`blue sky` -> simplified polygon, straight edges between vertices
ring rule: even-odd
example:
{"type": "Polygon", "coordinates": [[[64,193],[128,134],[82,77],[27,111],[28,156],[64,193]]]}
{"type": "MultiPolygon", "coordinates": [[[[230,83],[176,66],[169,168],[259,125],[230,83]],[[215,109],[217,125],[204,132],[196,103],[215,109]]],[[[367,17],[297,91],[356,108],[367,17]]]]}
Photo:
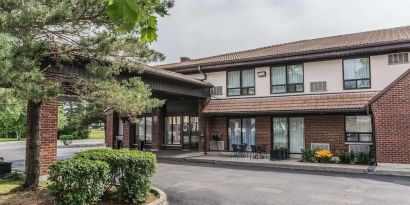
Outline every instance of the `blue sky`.
{"type": "Polygon", "coordinates": [[[159,31],[158,41],[152,44],[153,48],[165,54],[167,58],[163,63],[178,62],[180,56],[187,56],[193,58],[197,58],[255,48],[293,41],[335,35],[393,27],[410,25],[410,1],[406,0],[296,0],[175,0],[175,6],[171,9],[170,15],[159,19],[158,27],[159,31]]]}

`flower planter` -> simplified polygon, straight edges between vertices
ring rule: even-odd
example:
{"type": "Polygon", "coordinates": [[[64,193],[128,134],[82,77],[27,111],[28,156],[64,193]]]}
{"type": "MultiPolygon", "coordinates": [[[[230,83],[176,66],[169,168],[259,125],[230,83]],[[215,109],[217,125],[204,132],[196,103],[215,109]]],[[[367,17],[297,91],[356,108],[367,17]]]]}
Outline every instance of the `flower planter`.
{"type": "Polygon", "coordinates": [[[282,148],[278,148],[280,149],[274,149],[270,150],[270,160],[284,160],[289,158],[288,149],[282,148]]]}
{"type": "Polygon", "coordinates": [[[11,173],[12,163],[10,162],[0,162],[0,176],[2,176],[6,174],[11,173]]]}

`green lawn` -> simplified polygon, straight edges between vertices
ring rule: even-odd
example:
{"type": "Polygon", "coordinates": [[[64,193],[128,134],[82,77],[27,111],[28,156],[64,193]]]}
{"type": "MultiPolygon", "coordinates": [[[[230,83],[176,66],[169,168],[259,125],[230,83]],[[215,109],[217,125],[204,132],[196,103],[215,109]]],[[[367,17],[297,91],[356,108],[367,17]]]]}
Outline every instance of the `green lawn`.
{"type": "MultiPolygon", "coordinates": [[[[5,142],[17,141],[17,139],[15,138],[0,138],[0,143],[5,142]]],[[[26,139],[20,139],[20,141],[24,141],[26,139]]]]}
{"type": "Polygon", "coordinates": [[[104,139],[105,136],[104,129],[98,128],[97,129],[91,128],[91,131],[89,135],[89,139],[104,139]]]}
{"type": "Polygon", "coordinates": [[[9,192],[13,189],[21,185],[22,183],[22,181],[20,180],[12,180],[0,179],[0,194],[4,194],[9,192]]]}

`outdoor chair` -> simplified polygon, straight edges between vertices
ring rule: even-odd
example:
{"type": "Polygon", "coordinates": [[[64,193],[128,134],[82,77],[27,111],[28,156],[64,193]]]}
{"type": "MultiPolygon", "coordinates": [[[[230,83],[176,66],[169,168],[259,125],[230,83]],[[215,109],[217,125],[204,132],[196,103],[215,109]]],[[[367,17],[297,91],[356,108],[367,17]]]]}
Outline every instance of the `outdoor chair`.
{"type": "Polygon", "coordinates": [[[237,144],[232,144],[233,157],[238,157],[239,149],[239,145],[237,144]]]}

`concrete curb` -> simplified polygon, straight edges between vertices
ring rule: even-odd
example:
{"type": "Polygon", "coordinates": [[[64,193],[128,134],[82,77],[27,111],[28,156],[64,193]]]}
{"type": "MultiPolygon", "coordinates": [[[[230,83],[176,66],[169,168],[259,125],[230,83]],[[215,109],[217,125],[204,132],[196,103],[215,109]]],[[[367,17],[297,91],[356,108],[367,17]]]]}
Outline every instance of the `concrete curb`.
{"type": "Polygon", "coordinates": [[[154,187],[151,187],[151,190],[156,193],[159,198],[159,199],[153,202],[148,204],[149,205],[168,205],[167,195],[163,191],[158,188],[154,187]]]}
{"type": "Polygon", "coordinates": [[[202,163],[205,164],[228,165],[232,166],[253,167],[275,168],[282,169],[298,170],[315,171],[331,172],[342,173],[365,174],[374,175],[397,176],[406,177],[410,177],[410,171],[395,170],[379,168],[378,167],[373,171],[366,167],[343,167],[325,166],[322,164],[309,163],[303,164],[280,164],[257,162],[234,161],[226,160],[221,160],[198,158],[193,157],[191,158],[183,158],[167,157],[161,156],[163,157],[158,157],[158,160],[178,162],[202,163]]]}

